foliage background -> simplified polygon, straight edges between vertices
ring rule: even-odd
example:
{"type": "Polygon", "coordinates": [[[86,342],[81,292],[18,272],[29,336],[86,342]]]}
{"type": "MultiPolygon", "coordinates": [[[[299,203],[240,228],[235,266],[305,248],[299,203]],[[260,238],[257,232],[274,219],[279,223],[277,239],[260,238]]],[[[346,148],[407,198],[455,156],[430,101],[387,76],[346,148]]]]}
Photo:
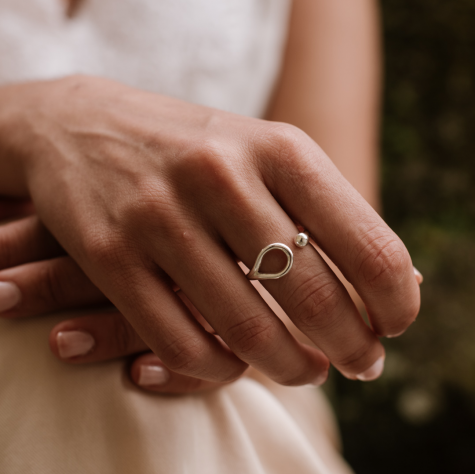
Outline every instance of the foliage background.
{"type": "Polygon", "coordinates": [[[386,371],[381,379],[369,384],[347,381],[334,372],[329,389],[341,424],[346,457],[358,474],[460,473],[475,472],[475,123],[475,0],[381,0],[385,48],[385,88],[382,139],[384,218],[409,247],[415,265],[425,277],[422,289],[422,310],[415,324],[400,338],[385,341],[387,352],[386,371]]]}

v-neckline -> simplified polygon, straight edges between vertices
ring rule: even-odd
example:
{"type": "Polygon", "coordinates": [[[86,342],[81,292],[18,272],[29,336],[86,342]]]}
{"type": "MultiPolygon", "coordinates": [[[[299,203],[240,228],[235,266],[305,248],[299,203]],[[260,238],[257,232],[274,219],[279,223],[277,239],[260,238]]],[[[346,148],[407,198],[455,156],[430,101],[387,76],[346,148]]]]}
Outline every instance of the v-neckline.
{"type": "Polygon", "coordinates": [[[82,2],[82,0],[59,0],[63,5],[66,18],[70,19],[73,18],[76,13],[79,6],[82,2]]]}

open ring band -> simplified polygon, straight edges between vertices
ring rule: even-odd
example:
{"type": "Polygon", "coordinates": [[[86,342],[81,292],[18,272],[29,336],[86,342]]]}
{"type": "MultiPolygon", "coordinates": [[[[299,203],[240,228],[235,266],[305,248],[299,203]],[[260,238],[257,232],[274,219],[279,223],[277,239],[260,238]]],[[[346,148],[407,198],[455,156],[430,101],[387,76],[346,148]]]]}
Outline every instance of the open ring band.
{"type": "MultiPolygon", "coordinates": [[[[287,245],[280,243],[273,243],[262,249],[259,254],[251,271],[247,274],[247,278],[251,280],[256,280],[279,279],[286,275],[292,267],[293,263],[293,254],[291,249],[287,245]],[[260,273],[259,269],[265,254],[272,250],[280,250],[287,256],[287,263],[283,270],[277,273],[260,273]]],[[[302,248],[306,246],[308,242],[308,235],[304,233],[299,233],[294,239],[294,243],[297,247],[302,248]]]]}

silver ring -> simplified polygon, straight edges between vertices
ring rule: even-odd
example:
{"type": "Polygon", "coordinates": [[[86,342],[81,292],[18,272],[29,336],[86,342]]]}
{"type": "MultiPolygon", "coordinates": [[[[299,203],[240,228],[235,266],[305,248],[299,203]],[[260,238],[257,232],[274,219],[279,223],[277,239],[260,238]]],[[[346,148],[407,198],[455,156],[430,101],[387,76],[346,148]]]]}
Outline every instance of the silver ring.
{"type": "MultiPolygon", "coordinates": [[[[283,277],[291,270],[293,263],[293,254],[291,249],[287,245],[280,243],[273,243],[262,249],[258,255],[253,267],[247,275],[248,280],[257,280],[278,279],[283,277]],[[287,258],[287,263],[283,270],[277,273],[260,273],[259,270],[263,259],[266,253],[272,250],[277,250],[275,249],[283,251],[287,258]]],[[[294,243],[297,247],[302,248],[306,246],[308,242],[308,235],[304,233],[299,233],[294,239],[294,243]]]]}

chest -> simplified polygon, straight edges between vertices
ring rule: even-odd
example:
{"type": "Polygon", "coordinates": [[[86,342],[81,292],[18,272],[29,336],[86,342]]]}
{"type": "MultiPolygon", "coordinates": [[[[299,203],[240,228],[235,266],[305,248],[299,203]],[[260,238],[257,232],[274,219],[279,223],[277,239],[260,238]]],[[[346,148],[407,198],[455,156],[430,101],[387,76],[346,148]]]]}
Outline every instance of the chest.
{"type": "MultiPolygon", "coordinates": [[[[255,87],[262,96],[271,87],[279,66],[286,29],[289,0],[81,0],[73,16],[69,19],[65,13],[64,0],[0,0],[0,83],[22,80],[45,79],[78,73],[106,76],[141,88],[218,107],[226,94],[241,93],[244,87],[255,87]]],[[[232,104],[224,104],[224,108],[233,109],[232,104]]]]}

